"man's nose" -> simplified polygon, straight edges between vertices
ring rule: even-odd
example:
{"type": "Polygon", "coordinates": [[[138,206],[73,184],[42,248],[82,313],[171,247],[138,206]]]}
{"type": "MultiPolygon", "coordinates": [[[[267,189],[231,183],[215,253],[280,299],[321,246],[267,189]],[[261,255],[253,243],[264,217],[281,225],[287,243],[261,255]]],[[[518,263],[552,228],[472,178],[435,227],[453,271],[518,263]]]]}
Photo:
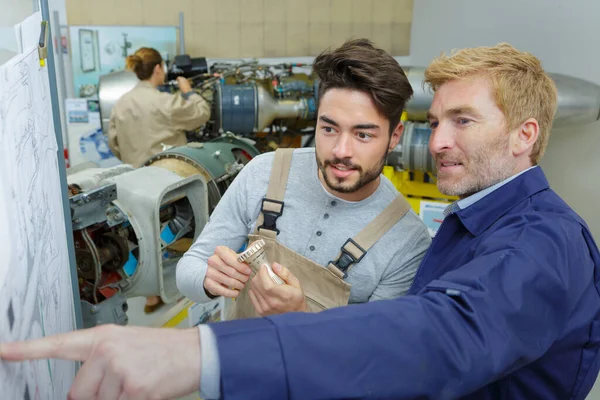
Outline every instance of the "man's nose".
{"type": "Polygon", "coordinates": [[[429,150],[432,155],[438,154],[443,151],[451,149],[454,145],[454,137],[450,129],[443,124],[439,123],[436,128],[432,129],[429,141],[429,150]]]}
{"type": "Polygon", "coordinates": [[[339,137],[333,150],[334,156],[341,159],[349,158],[353,156],[353,147],[352,138],[350,134],[342,133],[339,137]]]}

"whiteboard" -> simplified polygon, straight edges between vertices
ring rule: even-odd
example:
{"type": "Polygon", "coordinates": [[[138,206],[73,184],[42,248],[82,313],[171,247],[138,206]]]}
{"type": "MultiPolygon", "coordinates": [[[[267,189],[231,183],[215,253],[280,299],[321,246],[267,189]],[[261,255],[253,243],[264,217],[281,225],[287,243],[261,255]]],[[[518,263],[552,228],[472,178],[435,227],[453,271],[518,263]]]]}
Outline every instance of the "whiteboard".
{"type": "MultiPolygon", "coordinates": [[[[0,341],[31,339],[76,329],[74,305],[65,222],[63,210],[57,153],[58,148],[54,129],[48,70],[40,65],[36,46],[29,48],[0,67],[0,244],[2,257],[0,271],[0,341]]],[[[76,372],[76,363],[56,360],[41,360],[31,362],[15,363],[0,362],[0,397],[8,399],[65,399],[76,372]]]]}

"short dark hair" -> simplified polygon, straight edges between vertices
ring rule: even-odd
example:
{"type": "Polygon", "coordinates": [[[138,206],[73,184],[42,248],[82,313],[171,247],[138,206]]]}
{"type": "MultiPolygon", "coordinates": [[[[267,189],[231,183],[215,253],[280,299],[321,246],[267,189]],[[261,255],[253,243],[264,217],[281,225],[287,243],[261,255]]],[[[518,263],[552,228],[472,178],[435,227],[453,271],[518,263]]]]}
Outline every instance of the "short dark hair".
{"type": "Polygon", "coordinates": [[[413,91],[408,79],[398,62],[384,50],[375,47],[369,39],[354,39],[345,42],[342,46],[332,51],[329,48],[316,57],[313,66],[313,72],[320,78],[318,93],[319,101],[329,89],[338,88],[358,90],[370,95],[378,111],[387,118],[390,124],[390,135],[394,130],[399,122],[407,102],[413,96],[413,91]]]}

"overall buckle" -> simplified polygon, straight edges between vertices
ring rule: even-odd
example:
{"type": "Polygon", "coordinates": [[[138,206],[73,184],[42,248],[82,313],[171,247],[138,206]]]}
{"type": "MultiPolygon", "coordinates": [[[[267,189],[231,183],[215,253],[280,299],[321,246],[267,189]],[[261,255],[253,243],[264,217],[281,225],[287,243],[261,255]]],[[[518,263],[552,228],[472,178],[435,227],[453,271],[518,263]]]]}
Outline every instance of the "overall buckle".
{"type": "Polygon", "coordinates": [[[341,254],[339,258],[335,262],[331,261],[329,262],[336,266],[340,271],[344,273],[344,278],[346,278],[347,274],[346,272],[352,264],[360,262],[366,254],[368,252],[359,245],[350,237],[344,244],[341,248],[341,254]],[[363,253],[357,258],[345,247],[350,243],[363,253]]]}
{"type": "Polygon", "coordinates": [[[264,219],[262,224],[257,228],[258,230],[263,229],[274,231],[279,235],[280,231],[276,226],[276,221],[278,217],[282,215],[283,210],[284,206],[284,202],[282,201],[272,200],[267,198],[263,198],[261,206],[261,210],[264,219]],[[265,202],[279,204],[281,207],[279,212],[270,210],[265,210],[265,202]]]}

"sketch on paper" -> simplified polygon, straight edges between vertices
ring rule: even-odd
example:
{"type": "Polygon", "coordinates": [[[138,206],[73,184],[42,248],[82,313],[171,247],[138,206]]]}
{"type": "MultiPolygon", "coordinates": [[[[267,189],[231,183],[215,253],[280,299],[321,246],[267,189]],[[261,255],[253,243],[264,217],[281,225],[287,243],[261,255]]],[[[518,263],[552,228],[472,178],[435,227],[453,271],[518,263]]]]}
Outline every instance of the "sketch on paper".
{"type": "MultiPolygon", "coordinates": [[[[37,47],[32,47],[0,67],[0,205],[3,225],[0,235],[4,265],[0,271],[0,342],[36,338],[75,329],[73,298],[58,166],[57,147],[53,123],[47,70],[40,67],[37,47]]],[[[42,360],[33,362],[15,363],[0,362],[0,384],[3,399],[65,399],[76,372],[76,363],[56,360],[42,360]]]]}

